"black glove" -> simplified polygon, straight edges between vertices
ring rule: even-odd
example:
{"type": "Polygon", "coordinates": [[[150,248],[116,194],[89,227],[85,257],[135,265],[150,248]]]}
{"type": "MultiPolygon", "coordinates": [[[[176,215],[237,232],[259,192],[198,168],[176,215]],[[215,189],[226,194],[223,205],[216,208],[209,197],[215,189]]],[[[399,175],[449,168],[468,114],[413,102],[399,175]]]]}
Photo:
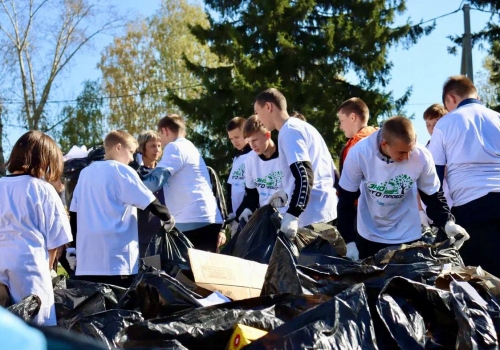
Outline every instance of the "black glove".
{"type": "Polygon", "coordinates": [[[175,226],[175,220],[173,216],[171,214],[170,216],[170,220],[166,221],[161,221],[161,224],[164,229],[166,232],[170,232],[175,226]]]}

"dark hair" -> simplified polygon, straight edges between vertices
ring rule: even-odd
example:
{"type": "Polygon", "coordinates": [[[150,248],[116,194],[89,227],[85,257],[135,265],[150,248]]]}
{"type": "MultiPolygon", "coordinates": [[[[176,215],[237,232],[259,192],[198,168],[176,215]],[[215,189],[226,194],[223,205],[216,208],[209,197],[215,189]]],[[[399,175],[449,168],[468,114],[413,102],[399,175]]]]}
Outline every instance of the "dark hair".
{"type": "Polygon", "coordinates": [[[296,111],[294,111],[291,116],[292,117],[296,118],[303,121],[306,121],[306,119],[304,115],[296,111]]]}
{"type": "Polygon", "coordinates": [[[364,101],[357,97],[353,97],[343,102],[338,108],[337,112],[343,112],[348,115],[352,113],[356,114],[360,118],[362,122],[367,122],[369,118],[369,111],[368,107],[364,101]]]}
{"type": "Polygon", "coordinates": [[[408,144],[414,143],[416,140],[416,135],[413,126],[411,122],[408,118],[400,116],[393,116],[385,121],[382,126],[382,138],[390,145],[395,139],[399,139],[404,142],[408,144]]]}
{"type": "Polygon", "coordinates": [[[246,119],[241,117],[235,117],[229,121],[226,126],[226,131],[229,132],[236,129],[242,129],[246,121],[246,119]]]}
{"type": "Polygon", "coordinates": [[[431,120],[438,119],[442,117],[448,113],[448,112],[444,106],[440,104],[435,103],[430,106],[424,111],[423,115],[423,119],[426,120],[431,120]]]}
{"type": "Polygon", "coordinates": [[[63,157],[61,151],[53,139],[49,136],[39,131],[32,130],[27,132],[18,139],[14,146],[6,165],[9,172],[12,173],[19,171],[37,178],[43,178],[49,182],[57,181],[61,176],[63,169],[63,157]]]}
{"type": "Polygon", "coordinates": [[[443,87],[443,91],[442,96],[443,104],[445,104],[445,98],[448,94],[452,93],[462,98],[469,96],[473,94],[477,94],[477,90],[472,81],[467,77],[463,75],[456,75],[448,78],[445,83],[443,87]]]}
{"type": "Polygon", "coordinates": [[[278,107],[281,111],[286,111],[287,109],[287,104],[286,99],[282,93],[278,90],[274,88],[270,88],[262,92],[258,95],[257,96],[255,100],[261,106],[262,106],[266,103],[271,103],[278,107]]]}
{"type": "Polygon", "coordinates": [[[260,131],[264,133],[267,133],[268,131],[259,119],[257,115],[253,115],[247,119],[243,127],[243,137],[246,138],[250,137],[257,132],[260,131]]]}
{"type": "Polygon", "coordinates": [[[186,130],[185,123],[182,117],[176,114],[172,114],[164,117],[158,122],[157,127],[160,132],[162,128],[166,128],[175,133],[179,133],[180,131],[184,131],[186,130]]]}
{"type": "Polygon", "coordinates": [[[118,144],[122,144],[122,146],[131,148],[133,147],[137,148],[138,144],[137,140],[129,133],[123,130],[113,130],[107,134],[104,140],[104,146],[107,151],[112,147],[116,146],[118,144]]]}

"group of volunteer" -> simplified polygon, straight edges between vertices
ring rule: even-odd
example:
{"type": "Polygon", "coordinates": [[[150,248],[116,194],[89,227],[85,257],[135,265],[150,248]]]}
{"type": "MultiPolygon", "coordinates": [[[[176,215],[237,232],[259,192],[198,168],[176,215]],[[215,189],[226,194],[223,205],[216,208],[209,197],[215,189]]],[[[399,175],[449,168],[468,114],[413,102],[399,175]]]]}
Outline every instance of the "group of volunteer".
{"type": "Polygon", "coordinates": [[[347,257],[354,259],[366,258],[387,247],[418,241],[422,235],[422,225],[440,228],[455,243],[467,265],[480,265],[493,275],[500,275],[500,269],[495,261],[496,248],[500,246],[500,209],[496,204],[500,198],[500,115],[482,105],[472,82],[462,75],[447,79],[443,89],[443,106],[433,105],[423,113],[431,138],[427,146],[419,145],[411,120],[398,116],[385,120],[381,128],[368,126],[369,108],[360,98],[351,98],[340,105],[337,111],[338,121],[348,140],[340,155],[339,173],[321,133],[300,114],[288,115],[285,96],[275,88],[264,90],[255,98],[254,114],[247,119],[239,117],[229,120],[226,130],[236,152],[228,180],[228,217],[224,220],[213,189],[209,170],[196,146],[186,138],[186,126],[182,117],[170,114],[157,122],[157,131],[144,131],[137,139],[123,130],[112,131],[104,138],[105,160],[93,162],[81,171],[67,212],[56,189],[63,169],[63,156],[56,143],[48,136],[38,131],[29,131],[16,142],[7,163],[8,175],[0,179],[0,301],[10,299],[15,302],[34,293],[41,298],[42,306],[34,322],[44,325],[56,325],[51,273],[58,251],[74,240],[77,251],[68,250],[66,257],[76,278],[127,287],[132,283],[153,231],[161,225],[168,232],[175,228],[184,233],[197,249],[214,252],[225,243],[224,225],[228,222],[232,236],[249,220],[258,207],[272,205],[282,216],[280,231],[293,240],[299,229],[317,223],[327,223],[336,226],[347,244],[347,257]],[[275,129],[278,133],[277,142],[270,136],[275,129]]]}

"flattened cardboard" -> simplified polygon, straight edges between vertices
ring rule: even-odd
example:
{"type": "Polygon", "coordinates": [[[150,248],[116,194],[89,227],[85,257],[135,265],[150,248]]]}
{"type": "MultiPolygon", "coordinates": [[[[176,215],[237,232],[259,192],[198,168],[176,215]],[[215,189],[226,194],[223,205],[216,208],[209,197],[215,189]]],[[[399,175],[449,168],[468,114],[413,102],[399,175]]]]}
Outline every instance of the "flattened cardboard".
{"type": "Polygon", "coordinates": [[[196,284],[202,287],[213,291],[217,291],[233,300],[241,300],[260,296],[260,292],[262,288],[267,269],[267,265],[226,255],[211,253],[194,249],[188,249],[191,267],[196,284]]]}

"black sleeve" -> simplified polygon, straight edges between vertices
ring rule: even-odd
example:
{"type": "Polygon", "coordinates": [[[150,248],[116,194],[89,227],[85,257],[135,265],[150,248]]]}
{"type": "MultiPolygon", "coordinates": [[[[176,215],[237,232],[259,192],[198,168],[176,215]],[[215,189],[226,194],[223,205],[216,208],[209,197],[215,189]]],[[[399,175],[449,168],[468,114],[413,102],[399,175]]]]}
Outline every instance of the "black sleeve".
{"type": "Polygon", "coordinates": [[[314,179],[314,175],[311,163],[307,161],[305,162],[297,162],[290,165],[291,172],[295,180],[295,185],[287,213],[297,217],[305,210],[309,201],[314,179]]]}
{"type": "Polygon", "coordinates": [[[227,212],[229,213],[233,213],[232,202],[232,185],[228,183],[227,184],[226,189],[228,201],[227,199],[226,204],[227,212]]]}
{"type": "Polygon", "coordinates": [[[75,212],[70,211],[70,225],[73,237],[73,241],[70,245],[73,247],[76,247],[77,226],[77,213],[75,212]]]}
{"type": "Polygon", "coordinates": [[[166,222],[170,221],[171,217],[167,207],[161,204],[158,199],[156,199],[149,205],[144,209],[151,211],[150,212],[161,220],[166,222]]]}
{"type": "Polygon", "coordinates": [[[335,175],[334,182],[334,187],[338,192],[340,189],[339,183],[340,179],[340,173],[336,168],[335,170],[334,177],[335,175]]]}
{"type": "Polygon", "coordinates": [[[443,228],[449,220],[455,221],[454,216],[451,214],[445,198],[443,193],[441,190],[431,195],[426,195],[423,191],[419,190],[418,191],[423,202],[426,206],[426,213],[429,218],[433,221],[433,225],[439,227],[443,228]]]}
{"type": "Polygon", "coordinates": [[[337,229],[344,239],[346,244],[355,241],[355,237],[356,233],[355,229],[355,221],[357,213],[357,206],[354,204],[360,195],[360,191],[352,192],[344,190],[343,188],[339,186],[339,199],[337,207],[337,229]]]}
{"type": "Polygon", "coordinates": [[[439,190],[442,191],[442,187],[445,173],[445,166],[440,165],[436,165],[436,172],[437,174],[441,185],[439,190]]]}
{"type": "Polygon", "coordinates": [[[246,187],[245,188],[245,195],[241,204],[238,209],[237,209],[235,214],[236,216],[236,221],[244,210],[246,208],[250,209],[253,213],[259,206],[259,194],[257,189],[250,189],[246,187]]]}

